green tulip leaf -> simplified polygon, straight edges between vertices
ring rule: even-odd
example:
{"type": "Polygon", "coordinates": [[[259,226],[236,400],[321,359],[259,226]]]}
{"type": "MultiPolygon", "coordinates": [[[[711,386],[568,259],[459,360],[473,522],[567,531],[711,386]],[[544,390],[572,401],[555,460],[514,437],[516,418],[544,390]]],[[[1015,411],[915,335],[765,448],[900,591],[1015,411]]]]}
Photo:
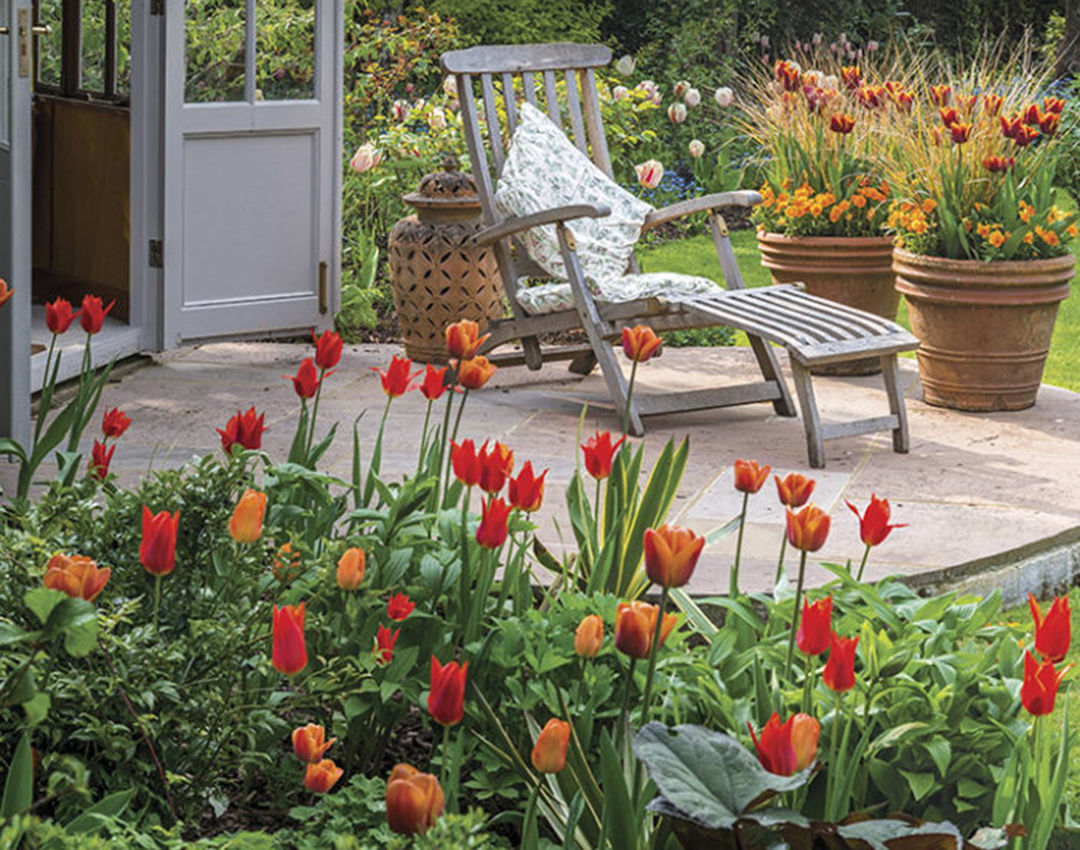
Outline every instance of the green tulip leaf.
{"type": "MultiPolygon", "coordinates": [[[[874,850],[900,850],[905,846],[902,839],[935,836],[950,840],[941,843],[941,847],[960,847],[964,844],[962,837],[954,825],[948,822],[913,825],[900,820],[886,819],[878,819],[837,826],[837,834],[843,838],[865,841],[874,850]]],[[[906,846],[925,848],[937,848],[936,844],[928,846],[924,841],[906,846]]]]}
{"type": "Polygon", "coordinates": [[[806,784],[812,773],[808,769],[789,777],[778,776],[765,770],[758,761],[740,742],[728,735],[697,726],[683,725],[670,730],[661,723],[651,722],[641,729],[634,742],[635,753],[647,767],[650,776],[666,802],[665,811],[673,807],[685,817],[709,828],[729,828],[753,803],[769,793],[792,790],[806,784]]]}
{"type": "Polygon", "coordinates": [[[31,746],[28,733],[23,733],[17,744],[5,780],[2,798],[0,802],[0,819],[8,819],[28,809],[32,802],[33,771],[31,746]]]}

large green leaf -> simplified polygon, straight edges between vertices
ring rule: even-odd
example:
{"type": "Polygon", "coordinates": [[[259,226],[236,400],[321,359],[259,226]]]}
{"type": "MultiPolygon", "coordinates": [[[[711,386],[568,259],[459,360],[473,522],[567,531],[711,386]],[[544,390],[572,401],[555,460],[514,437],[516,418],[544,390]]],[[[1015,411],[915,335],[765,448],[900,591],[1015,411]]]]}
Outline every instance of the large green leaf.
{"type": "Polygon", "coordinates": [[[789,777],[778,776],[765,770],[740,742],[726,734],[691,725],[678,726],[670,730],[660,723],[652,722],[641,729],[634,742],[635,752],[648,768],[649,775],[666,801],[691,819],[709,828],[730,828],[755,800],[771,792],[789,791],[804,785],[811,776],[810,768],[789,777]]]}
{"type": "Polygon", "coordinates": [[[841,837],[865,841],[874,850],[895,850],[902,839],[923,836],[938,836],[952,839],[953,843],[945,846],[961,847],[963,843],[962,837],[954,825],[947,822],[912,825],[900,820],[886,819],[878,819],[837,826],[837,832],[841,837]]]}
{"type": "Polygon", "coordinates": [[[65,825],[66,832],[72,835],[79,834],[93,835],[97,833],[108,821],[117,817],[124,811],[134,794],[134,788],[110,794],[81,813],[65,825]]]}
{"type": "Polygon", "coordinates": [[[33,775],[31,745],[28,733],[23,733],[17,744],[6,777],[0,808],[0,818],[8,819],[19,813],[26,811],[32,803],[32,784],[33,775]]]}

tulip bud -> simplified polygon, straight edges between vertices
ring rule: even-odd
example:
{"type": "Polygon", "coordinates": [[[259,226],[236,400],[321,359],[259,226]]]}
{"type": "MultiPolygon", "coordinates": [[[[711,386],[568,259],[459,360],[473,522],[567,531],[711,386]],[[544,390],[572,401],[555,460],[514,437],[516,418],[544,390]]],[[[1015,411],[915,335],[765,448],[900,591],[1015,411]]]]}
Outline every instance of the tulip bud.
{"type": "Polygon", "coordinates": [[[568,722],[553,718],[547,722],[537,739],[531,754],[531,759],[534,769],[542,773],[559,773],[565,768],[567,753],[571,730],[568,722]]]}
{"type": "Polygon", "coordinates": [[[652,159],[635,166],[635,171],[639,182],[641,186],[647,189],[653,189],[657,187],[661,181],[664,173],[664,167],[659,161],[652,159]]]}
{"type": "Polygon", "coordinates": [[[721,87],[716,89],[714,96],[716,103],[722,108],[726,108],[730,106],[734,103],[734,91],[729,87],[721,87]]]}
{"type": "Polygon", "coordinates": [[[697,159],[703,156],[705,149],[704,143],[698,139],[694,139],[689,142],[688,149],[689,155],[693,158],[697,159]]]}
{"type": "Polygon", "coordinates": [[[350,160],[350,166],[352,170],[358,173],[363,173],[373,169],[382,161],[382,154],[372,143],[365,143],[359,147],[350,160]]]}
{"type": "Polygon", "coordinates": [[[428,700],[429,712],[435,721],[445,726],[455,725],[461,721],[464,715],[464,699],[468,662],[460,665],[456,662],[450,662],[444,666],[433,656],[431,660],[431,685],[428,700]]]}
{"type": "Polygon", "coordinates": [[[267,500],[266,494],[252,489],[247,489],[235,507],[228,526],[230,536],[238,543],[248,544],[256,542],[261,537],[264,516],[267,500]]]}
{"type": "Polygon", "coordinates": [[[154,515],[144,504],[142,518],[142,540],[140,548],[140,561],[146,570],[155,575],[165,575],[171,573],[175,566],[175,551],[179,517],[179,510],[172,516],[166,510],[154,515]]]}
{"type": "Polygon", "coordinates": [[[687,107],[694,108],[701,104],[701,92],[696,88],[689,88],[682,97],[687,107]]]}
{"type": "Polygon", "coordinates": [[[456,371],[458,383],[464,388],[473,390],[482,388],[496,372],[498,367],[494,364],[489,362],[485,356],[477,355],[470,359],[464,360],[451,360],[451,364],[456,371]]]}
{"type": "MultiPolygon", "coordinates": [[[[615,635],[615,647],[633,659],[648,659],[651,654],[659,610],[657,606],[638,601],[627,603],[620,603],[617,608],[615,635]]],[[[660,637],[661,647],[677,622],[677,616],[673,614],[664,614],[660,637]]]]}
{"type": "Polygon", "coordinates": [[[273,666],[282,674],[292,676],[303,670],[307,663],[307,656],[304,635],[304,621],[305,617],[304,604],[302,601],[298,606],[273,606],[273,647],[272,658],[273,666]]]}
{"type": "Polygon", "coordinates": [[[386,786],[386,806],[388,826],[392,832],[403,835],[414,835],[426,833],[442,813],[444,805],[444,795],[435,775],[420,772],[408,764],[398,764],[393,768],[386,786]]]}
{"type": "Polygon", "coordinates": [[[771,469],[770,465],[760,466],[756,460],[750,460],[736,459],[734,466],[734,486],[736,490],[749,494],[756,494],[767,479],[771,469]]]}
{"type": "Polygon", "coordinates": [[[855,653],[859,638],[844,638],[832,633],[831,638],[830,654],[823,671],[822,678],[828,688],[838,693],[849,690],[855,686],[855,676],[854,669],[855,653]]]}
{"type": "Polygon", "coordinates": [[[356,590],[361,584],[365,575],[366,563],[366,555],[363,549],[356,547],[350,547],[343,553],[338,562],[336,579],[339,587],[349,591],[356,590]]]}
{"type": "Polygon", "coordinates": [[[604,629],[603,619],[596,614],[584,617],[576,629],[574,647],[577,654],[584,658],[593,658],[598,654],[602,646],[604,629]]]}

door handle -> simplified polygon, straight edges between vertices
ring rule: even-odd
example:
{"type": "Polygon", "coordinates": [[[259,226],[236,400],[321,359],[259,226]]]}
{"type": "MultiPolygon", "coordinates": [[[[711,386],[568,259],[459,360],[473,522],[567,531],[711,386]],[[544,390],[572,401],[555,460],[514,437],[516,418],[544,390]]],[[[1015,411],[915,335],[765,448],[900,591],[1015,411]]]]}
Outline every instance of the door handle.
{"type": "Polygon", "coordinates": [[[36,24],[31,27],[31,34],[38,36],[46,36],[52,34],[52,29],[50,25],[36,24]]]}

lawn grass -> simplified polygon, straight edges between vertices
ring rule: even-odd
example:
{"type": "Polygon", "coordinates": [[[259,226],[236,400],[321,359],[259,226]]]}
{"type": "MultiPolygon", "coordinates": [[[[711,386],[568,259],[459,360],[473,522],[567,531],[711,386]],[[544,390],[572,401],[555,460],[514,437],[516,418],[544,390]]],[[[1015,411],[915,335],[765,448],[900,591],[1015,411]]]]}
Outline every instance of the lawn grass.
{"type": "MultiPolygon", "coordinates": [[[[1050,353],[1043,378],[1044,382],[1080,392],[1080,298],[1073,296],[1061,302],[1050,353]]],[[[719,279],[720,272],[711,239],[706,236],[697,236],[645,249],[638,255],[643,271],[670,271],[719,279]]],[[[770,281],[769,272],[762,267],[753,230],[743,230],[731,233],[732,245],[745,281],[751,287],[768,285],[770,281]]],[[[898,321],[909,328],[905,303],[902,299],[898,321]]],[[[1080,238],[1072,243],[1073,254],[1080,257],[1080,238]]],[[[745,334],[739,332],[736,344],[747,345],[745,334]]]]}

